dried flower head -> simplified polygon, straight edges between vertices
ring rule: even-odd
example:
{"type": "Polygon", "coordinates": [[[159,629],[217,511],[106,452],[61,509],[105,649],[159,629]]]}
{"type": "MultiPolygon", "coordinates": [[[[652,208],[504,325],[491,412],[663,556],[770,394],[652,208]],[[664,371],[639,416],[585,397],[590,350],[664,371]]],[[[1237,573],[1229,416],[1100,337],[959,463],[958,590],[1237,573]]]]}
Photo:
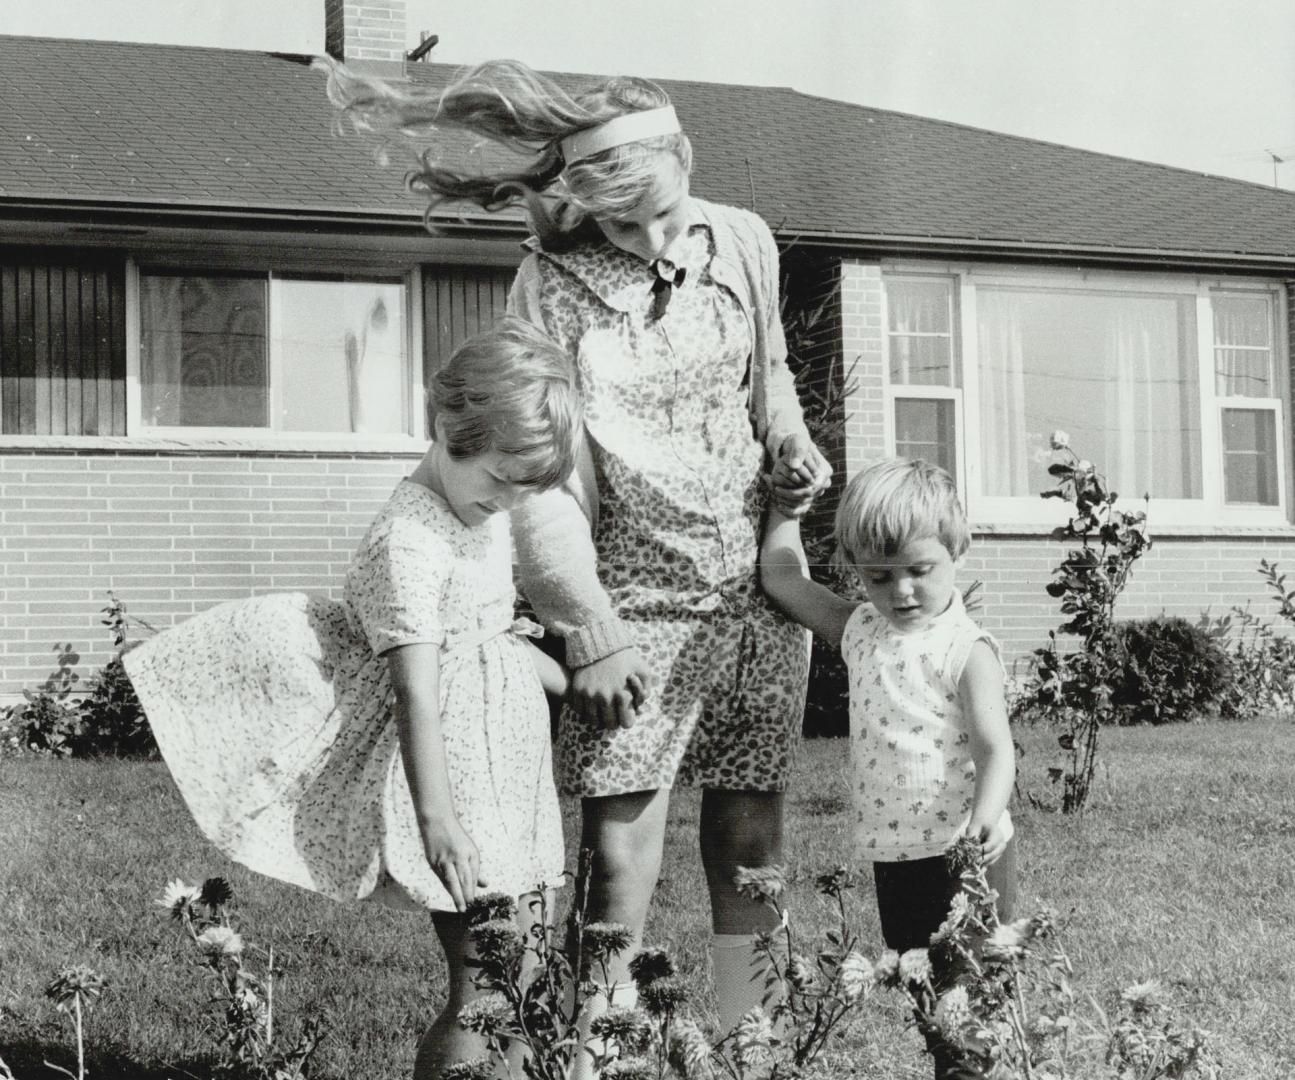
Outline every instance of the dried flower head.
{"type": "Polygon", "coordinates": [[[945,1036],[956,1041],[961,1035],[965,1027],[973,1021],[968,992],[965,986],[955,985],[937,1000],[934,1017],[936,1024],[945,1036]]]}
{"type": "Polygon", "coordinates": [[[1032,937],[1045,938],[1054,933],[1057,925],[1057,914],[1053,909],[1046,907],[1040,909],[1031,917],[1032,937]]]}
{"type": "Polygon", "coordinates": [[[458,1019],[460,1026],[486,1038],[506,1034],[513,1019],[513,1010],[507,998],[500,992],[494,991],[469,1001],[459,1012],[458,1019]]]}
{"type": "Polygon", "coordinates": [[[795,990],[802,993],[809,991],[819,982],[819,972],[810,960],[801,954],[792,954],[787,966],[787,979],[795,990]]]}
{"type": "Polygon", "coordinates": [[[959,836],[945,853],[945,860],[953,877],[960,877],[966,873],[975,873],[980,870],[983,853],[982,844],[977,840],[964,834],[959,836]]]}
{"type": "Polygon", "coordinates": [[[971,909],[970,898],[966,892],[960,890],[954,896],[951,902],[948,915],[935,932],[931,935],[930,944],[935,945],[942,944],[947,941],[952,941],[963,929],[971,915],[971,909]]]}
{"type": "Polygon", "coordinates": [[[738,867],[734,877],[734,884],[739,894],[749,899],[770,904],[777,905],[785,890],[786,885],[784,873],[780,866],[766,866],[756,868],[738,867]]]}
{"type": "Polygon", "coordinates": [[[1164,994],[1162,984],[1157,980],[1149,980],[1130,985],[1122,990],[1120,994],[1121,1001],[1130,1007],[1134,1013],[1147,1013],[1164,1006],[1164,994]]]}
{"type": "Polygon", "coordinates": [[[241,936],[227,926],[217,925],[208,927],[197,936],[196,941],[203,952],[211,956],[236,956],[242,953],[244,946],[241,936]]]}
{"type": "Polygon", "coordinates": [[[629,929],[621,924],[612,922],[593,922],[586,925],[583,929],[582,939],[583,947],[591,958],[600,960],[608,958],[625,950],[632,944],[633,934],[629,929]]]}
{"type": "Polygon", "coordinates": [[[713,1080],[714,1070],[711,1058],[712,1052],[709,1040],[698,1024],[692,1019],[685,1017],[676,1020],[672,1023],[668,1056],[671,1066],[685,1080],[713,1080]]]}
{"type": "Polygon", "coordinates": [[[858,883],[858,878],[850,869],[844,866],[839,866],[832,872],[820,875],[816,879],[816,888],[821,894],[836,898],[840,896],[847,890],[855,888],[858,883]]]}
{"type": "Polygon", "coordinates": [[[76,965],[61,969],[46,987],[44,992],[46,997],[53,1001],[58,1010],[65,1011],[78,1001],[83,1009],[97,999],[107,984],[102,976],[91,968],[81,965],[76,965]]]}
{"type": "Polygon", "coordinates": [[[640,1002],[650,1015],[658,1017],[673,1013],[678,1007],[687,1002],[689,996],[688,987],[678,975],[660,977],[640,989],[640,1002]]]}
{"type": "Polygon", "coordinates": [[[774,1037],[771,1020],[761,1007],[756,1007],[744,1014],[736,1024],[733,1034],[733,1043],[734,1053],[739,1065],[746,1068],[761,1065],[769,1059],[774,1037]]]}
{"type": "Polygon", "coordinates": [[[995,927],[983,944],[983,955],[988,961],[1003,962],[1020,958],[1024,955],[1026,946],[1032,935],[1030,919],[1024,919],[1008,924],[1001,924],[995,927]]]}
{"type": "Polygon", "coordinates": [[[875,975],[873,966],[862,954],[852,950],[841,960],[837,975],[838,993],[842,1000],[848,1004],[853,1004],[868,993],[873,986],[875,975]]]}
{"type": "Polygon", "coordinates": [[[887,949],[881,955],[874,966],[874,976],[878,985],[885,987],[892,988],[898,985],[900,957],[895,950],[887,949]]]}
{"type": "Polygon", "coordinates": [[[159,905],[169,910],[174,919],[182,919],[201,898],[201,889],[196,886],[190,886],[181,879],[176,877],[166,885],[162,897],[155,901],[159,905]]]}
{"type": "Polygon", "coordinates": [[[898,973],[901,982],[907,985],[924,986],[931,978],[931,967],[928,949],[920,948],[905,951],[899,958],[898,973]]]}
{"type": "Polygon", "coordinates": [[[467,906],[466,913],[468,925],[473,926],[496,919],[514,921],[517,911],[516,898],[502,892],[492,891],[477,895],[467,906]]]}
{"type": "Polygon", "coordinates": [[[232,898],[232,888],[227,880],[222,877],[213,877],[205,880],[201,888],[198,900],[214,912],[218,908],[230,902],[232,898]]]}
{"type": "Polygon", "coordinates": [[[613,1007],[603,1014],[594,1018],[590,1025],[590,1032],[595,1036],[618,1044],[622,1055],[642,1053],[650,1047],[652,1039],[652,1024],[646,1012],[640,1008],[613,1007]]]}
{"type": "Polygon", "coordinates": [[[675,974],[674,964],[665,950],[658,948],[640,949],[631,959],[628,966],[630,974],[640,988],[658,979],[675,974]]]}
{"type": "Polygon", "coordinates": [[[1070,437],[1068,433],[1061,429],[1055,429],[1050,436],[1050,445],[1052,450],[1060,450],[1068,448],[1070,444],[1070,437]]]}

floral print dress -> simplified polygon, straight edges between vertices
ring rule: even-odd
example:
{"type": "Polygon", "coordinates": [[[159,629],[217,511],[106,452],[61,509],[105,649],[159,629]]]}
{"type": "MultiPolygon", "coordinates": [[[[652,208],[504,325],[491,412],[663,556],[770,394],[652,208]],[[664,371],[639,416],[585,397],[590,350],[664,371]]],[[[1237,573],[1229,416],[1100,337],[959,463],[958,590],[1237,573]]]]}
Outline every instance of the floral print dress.
{"type": "Polygon", "coordinates": [[[352,559],[341,604],[294,592],[220,604],[129,651],[124,661],[171,773],[201,830],[223,853],[258,872],[342,900],[372,897],[393,905],[453,911],[453,904],[426,859],[403,766],[384,651],[423,642],[438,646],[441,720],[453,803],[461,824],[480,849],[482,875],[491,887],[519,896],[542,882],[558,884],[564,859],[559,808],[552,778],[548,711],[534,666],[515,623],[507,519],[501,514],[476,527],[462,524],[441,497],[413,481],[400,482],[352,559]]]}

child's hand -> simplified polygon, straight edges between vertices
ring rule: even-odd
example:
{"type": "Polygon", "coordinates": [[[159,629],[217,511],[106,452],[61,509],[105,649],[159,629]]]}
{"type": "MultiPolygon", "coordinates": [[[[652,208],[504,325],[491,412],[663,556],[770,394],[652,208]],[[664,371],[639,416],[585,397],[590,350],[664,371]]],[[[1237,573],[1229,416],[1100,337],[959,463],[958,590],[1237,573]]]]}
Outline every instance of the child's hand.
{"type": "Polygon", "coordinates": [[[982,850],[982,866],[990,866],[999,859],[1003,853],[1009,840],[1003,829],[1003,820],[1001,816],[993,826],[983,826],[977,832],[972,834],[980,841],[982,850]]]}
{"type": "Polygon", "coordinates": [[[422,827],[423,846],[429,863],[449,894],[458,912],[463,912],[476,895],[478,889],[484,889],[488,884],[480,875],[480,856],[477,846],[455,817],[424,823],[422,827]]]}
{"type": "Polygon", "coordinates": [[[773,503],[776,508],[788,516],[799,517],[808,511],[815,497],[831,485],[832,467],[808,437],[798,432],[787,437],[782,444],[770,476],[773,503]]]}
{"type": "Polygon", "coordinates": [[[632,727],[639,711],[651,692],[651,673],[636,648],[625,648],[575,670],[571,676],[571,700],[578,713],[587,720],[610,729],[632,727]]]}

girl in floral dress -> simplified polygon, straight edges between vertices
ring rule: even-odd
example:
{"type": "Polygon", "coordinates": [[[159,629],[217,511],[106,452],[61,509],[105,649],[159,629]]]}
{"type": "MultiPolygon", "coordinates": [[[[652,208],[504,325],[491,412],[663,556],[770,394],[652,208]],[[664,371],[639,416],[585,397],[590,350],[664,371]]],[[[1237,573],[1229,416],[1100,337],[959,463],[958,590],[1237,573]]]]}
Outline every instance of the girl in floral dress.
{"type": "MultiPolygon", "coordinates": [[[[582,798],[582,846],[594,852],[588,916],[641,930],[659,872],[670,788],[684,782],[704,788],[699,838],[711,899],[714,972],[722,1030],[762,997],[764,980],[752,971],[751,934],[769,928],[769,912],[735,891],[735,869],[780,860],[783,797],[801,724],[808,663],[806,635],[767,605],[755,580],[758,541],[767,499],[766,461],[771,463],[774,495],[791,512],[803,512],[831,471],[809,438],[792,383],[779,316],[777,250],[766,224],[749,211],[702,201],[690,195],[691,147],[664,92],[645,79],[614,78],[574,96],[519,62],[495,61],[466,72],[442,93],[374,81],[332,64],[329,95],[363,127],[408,131],[421,125],[460,128],[529,153],[515,172],[467,176],[429,155],[410,182],[435,200],[471,200],[490,210],[524,200],[535,235],[512,288],[510,309],[543,327],[575,361],[585,408],[585,441],[573,480],[514,511],[520,585],[543,622],[564,637],[573,690],[560,724],[560,772],[564,789],[582,798]]],[[[611,975],[614,1004],[632,1003],[626,951],[611,975]]]]}
{"type": "Polygon", "coordinates": [[[549,718],[543,690],[560,695],[567,689],[565,671],[525,639],[531,625],[515,622],[507,511],[563,480],[571,470],[580,424],[574,374],[566,355],[527,322],[511,317],[461,347],[434,380],[432,395],[435,440],[414,472],[396,487],[352,558],[341,603],[292,593],[220,604],[129,652],[124,661],[167,763],[198,825],[223,853],[258,872],[342,900],[368,898],[430,910],[450,968],[449,1001],[420,1044],[414,1076],[432,1080],[448,1066],[485,1053],[481,1040],[457,1026],[457,1012],[474,993],[463,908],[485,886],[519,896],[560,880],[565,865],[560,816],[551,770],[549,718]]]}

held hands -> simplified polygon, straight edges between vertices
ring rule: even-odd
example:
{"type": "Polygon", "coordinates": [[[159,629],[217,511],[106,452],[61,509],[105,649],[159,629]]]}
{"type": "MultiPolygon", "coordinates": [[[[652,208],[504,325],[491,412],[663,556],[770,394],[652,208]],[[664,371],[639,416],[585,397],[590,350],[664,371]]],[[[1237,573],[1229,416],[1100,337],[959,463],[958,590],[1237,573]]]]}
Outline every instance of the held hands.
{"type": "Polygon", "coordinates": [[[422,823],[423,846],[429,863],[449,894],[458,912],[463,912],[479,891],[489,884],[480,876],[480,857],[478,847],[454,816],[422,823]]]}
{"type": "Polygon", "coordinates": [[[809,438],[801,433],[794,433],[786,438],[781,445],[769,479],[772,491],[773,506],[789,517],[801,517],[808,511],[815,497],[831,485],[832,467],[809,438]]]}
{"type": "Polygon", "coordinates": [[[633,727],[637,714],[649,695],[651,687],[650,671],[636,648],[622,649],[574,671],[571,676],[570,699],[578,714],[588,721],[600,724],[608,729],[633,727]]]}

